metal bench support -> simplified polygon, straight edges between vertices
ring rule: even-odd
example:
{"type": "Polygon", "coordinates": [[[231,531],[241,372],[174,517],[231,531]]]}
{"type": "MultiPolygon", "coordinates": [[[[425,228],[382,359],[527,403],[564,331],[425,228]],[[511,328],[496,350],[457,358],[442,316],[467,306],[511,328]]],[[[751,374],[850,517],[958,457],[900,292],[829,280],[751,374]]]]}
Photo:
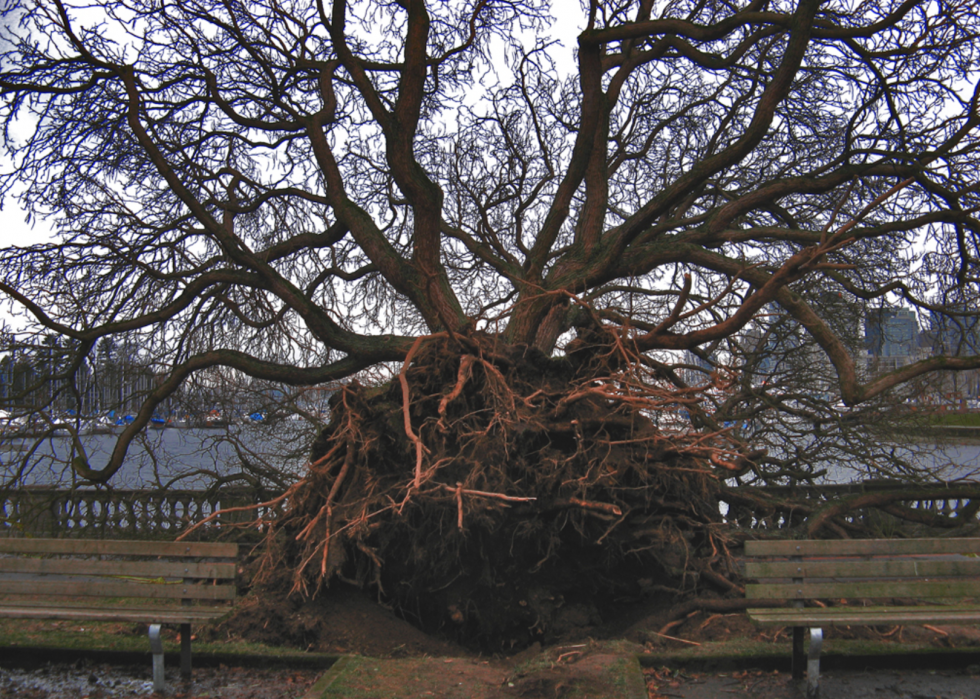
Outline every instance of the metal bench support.
{"type": "Polygon", "coordinates": [[[807,699],[818,699],[819,695],[820,655],[822,647],[823,636],[821,628],[810,628],[810,641],[808,654],[807,673],[807,686],[806,693],[807,699]]]}
{"type": "Polygon", "coordinates": [[[188,681],[191,679],[191,624],[180,624],[181,650],[181,676],[183,680],[188,681]]]}
{"type": "Polygon", "coordinates": [[[0,605],[0,618],[32,618],[147,623],[149,627],[154,691],[161,692],[165,690],[164,655],[161,631],[164,624],[180,626],[180,670],[183,681],[191,680],[191,625],[215,619],[227,612],[237,594],[236,585],[238,545],[227,543],[25,538],[0,537],[0,585],[5,599],[0,605]],[[30,596],[30,606],[25,606],[17,597],[30,596]],[[130,599],[134,603],[119,606],[118,598],[130,599]],[[74,603],[76,597],[89,600],[84,604],[74,603]]]}
{"type": "Polygon", "coordinates": [[[149,627],[149,636],[152,656],[153,674],[153,691],[162,693],[165,688],[164,663],[164,653],[160,634],[161,630],[161,624],[151,624],[149,627]]]}
{"type": "Polygon", "coordinates": [[[792,668],[794,680],[801,682],[806,674],[805,692],[808,699],[819,697],[820,663],[824,628],[864,625],[868,626],[947,623],[953,624],[980,623],[980,604],[948,604],[948,600],[974,600],[980,598],[980,537],[944,538],[811,540],[778,538],[745,541],[746,598],[759,601],[761,606],[747,609],[750,620],[763,626],[792,628],[792,668]],[[810,628],[809,648],[805,658],[804,629],[810,628]]]}
{"type": "Polygon", "coordinates": [[[801,681],[804,677],[804,643],[805,627],[793,627],[792,638],[792,652],[791,661],[792,679],[801,681]]]}

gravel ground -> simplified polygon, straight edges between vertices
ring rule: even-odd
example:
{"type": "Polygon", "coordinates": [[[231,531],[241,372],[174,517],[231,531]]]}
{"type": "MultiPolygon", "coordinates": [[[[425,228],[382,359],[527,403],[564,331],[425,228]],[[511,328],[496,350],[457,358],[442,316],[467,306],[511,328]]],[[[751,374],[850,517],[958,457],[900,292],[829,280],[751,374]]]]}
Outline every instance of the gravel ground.
{"type": "Polygon", "coordinates": [[[178,699],[299,699],[325,670],[224,667],[226,666],[194,668],[191,682],[183,683],[179,676],[179,668],[166,668],[167,689],[163,695],[153,693],[150,666],[125,666],[96,664],[80,661],[73,663],[50,663],[30,668],[8,666],[0,667],[0,697],[7,699],[95,699],[148,697],[178,699]]]}
{"type": "MultiPolygon", "coordinates": [[[[980,695],[980,677],[976,674],[980,668],[971,667],[962,671],[892,670],[836,670],[825,673],[820,679],[820,699],[978,699],[980,695]]],[[[805,695],[803,682],[793,681],[789,673],[768,672],[757,670],[729,673],[693,673],[645,670],[649,699],[717,699],[724,697],[731,699],[802,699],[805,695]]]]}

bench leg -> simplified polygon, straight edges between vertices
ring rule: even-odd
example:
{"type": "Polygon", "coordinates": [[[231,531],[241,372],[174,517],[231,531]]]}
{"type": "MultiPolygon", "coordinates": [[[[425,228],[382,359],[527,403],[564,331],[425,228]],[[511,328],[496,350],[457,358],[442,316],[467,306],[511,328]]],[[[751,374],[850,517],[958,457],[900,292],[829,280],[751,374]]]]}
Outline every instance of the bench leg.
{"type": "Polygon", "coordinates": [[[821,628],[810,628],[810,640],[808,656],[807,673],[807,684],[806,693],[807,699],[818,699],[819,695],[820,655],[822,647],[823,636],[821,628]]]}
{"type": "Polygon", "coordinates": [[[153,691],[162,693],[165,689],[164,662],[164,658],[162,642],[160,635],[161,628],[161,624],[151,624],[149,627],[149,633],[153,667],[153,691]]]}
{"type": "Polygon", "coordinates": [[[191,641],[190,624],[180,624],[181,648],[181,676],[184,681],[189,681],[191,677],[191,641]]]}
{"type": "Polygon", "coordinates": [[[804,676],[804,639],[805,627],[793,627],[792,648],[791,667],[793,680],[802,680],[804,676]]]}

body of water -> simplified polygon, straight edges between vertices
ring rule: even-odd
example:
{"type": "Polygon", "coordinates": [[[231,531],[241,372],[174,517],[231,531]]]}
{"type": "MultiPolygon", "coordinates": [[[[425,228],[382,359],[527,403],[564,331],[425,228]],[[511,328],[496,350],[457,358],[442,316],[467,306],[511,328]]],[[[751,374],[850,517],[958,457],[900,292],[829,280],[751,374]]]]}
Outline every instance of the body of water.
{"type": "MultiPolygon", "coordinates": [[[[224,428],[171,428],[147,431],[132,443],[122,469],[110,481],[118,488],[150,488],[168,486],[177,478],[181,480],[173,487],[202,488],[211,483],[215,474],[230,475],[246,470],[256,472],[266,469],[302,473],[313,434],[296,423],[282,422],[277,427],[235,426],[224,428]]],[[[71,440],[65,436],[55,436],[39,442],[33,439],[0,439],[0,482],[27,485],[57,484],[65,487],[73,484],[73,474],[67,463],[71,455],[71,440]]],[[[952,440],[934,444],[897,445],[886,450],[916,469],[924,469],[936,480],[980,479],[980,440],[952,440]]],[[[890,463],[857,463],[842,458],[822,465],[828,474],[819,481],[826,483],[846,483],[876,478],[901,477],[890,463]]],[[[106,465],[117,438],[113,435],[88,435],[81,438],[92,468],[101,468],[106,465]]]]}
{"type": "Polygon", "coordinates": [[[826,464],[827,475],[818,482],[832,484],[842,484],[872,479],[908,477],[913,469],[927,473],[930,479],[944,481],[967,480],[980,480],[980,443],[976,440],[951,440],[943,442],[896,445],[887,449],[894,461],[884,456],[877,461],[873,458],[871,463],[858,463],[841,460],[826,464]],[[895,461],[908,463],[910,467],[909,472],[895,466],[895,461]]]}
{"type": "MultiPolygon", "coordinates": [[[[120,488],[149,488],[167,486],[176,478],[181,479],[174,487],[201,488],[211,483],[215,474],[230,475],[247,469],[243,462],[250,465],[253,472],[268,468],[299,473],[305,465],[312,432],[281,422],[277,429],[244,426],[225,428],[172,428],[148,430],[132,443],[122,468],[111,479],[111,484],[120,488]]],[[[72,472],[67,463],[71,457],[72,441],[68,436],[54,436],[43,440],[19,438],[0,439],[0,483],[16,481],[22,485],[73,484],[72,472]]],[[[107,464],[118,436],[110,434],[91,434],[80,438],[92,468],[101,469],[107,464]]]]}

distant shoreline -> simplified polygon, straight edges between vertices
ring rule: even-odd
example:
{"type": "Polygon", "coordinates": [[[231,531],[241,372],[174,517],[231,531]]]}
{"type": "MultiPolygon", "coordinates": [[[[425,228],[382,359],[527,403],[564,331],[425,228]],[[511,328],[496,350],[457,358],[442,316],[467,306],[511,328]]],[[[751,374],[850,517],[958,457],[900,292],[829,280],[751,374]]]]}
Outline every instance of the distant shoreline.
{"type": "Polygon", "coordinates": [[[923,431],[951,435],[971,435],[980,436],[980,426],[945,425],[933,425],[923,429],[923,431]]]}
{"type": "Polygon", "coordinates": [[[954,440],[972,444],[980,442],[980,427],[974,426],[933,425],[911,428],[906,435],[917,441],[924,439],[934,439],[938,441],[954,440]]]}

